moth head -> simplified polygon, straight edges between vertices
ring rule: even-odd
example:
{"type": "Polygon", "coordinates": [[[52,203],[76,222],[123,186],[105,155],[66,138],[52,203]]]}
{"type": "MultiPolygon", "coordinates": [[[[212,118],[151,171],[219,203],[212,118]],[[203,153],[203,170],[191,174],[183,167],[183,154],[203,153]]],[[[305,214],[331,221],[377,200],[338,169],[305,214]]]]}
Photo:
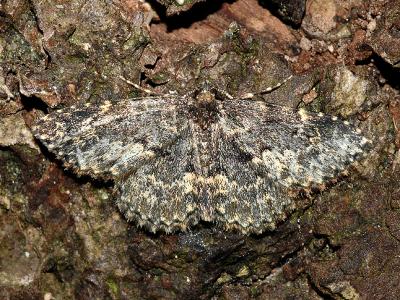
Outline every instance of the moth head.
{"type": "Polygon", "coordinates": [[[214,123],[218,118],[219,113],[218,110],[218,102],[217,104],[215,89],[210,85],[206,83],[203,87],[195,92],[193,96],[194,100],[194,104],[191,108],[191,113],[195,120],[203,130],[204,129],[208,128],[210,124],[214,123]]]}
{"type": "Polygon", "coordinates": [[[212,91],[207,89],[202,89],[204,90],[200,90],[195,97],[199,104],[202,105],[207,106],[213,104],[215,101],[215,95],[212,91]]]}

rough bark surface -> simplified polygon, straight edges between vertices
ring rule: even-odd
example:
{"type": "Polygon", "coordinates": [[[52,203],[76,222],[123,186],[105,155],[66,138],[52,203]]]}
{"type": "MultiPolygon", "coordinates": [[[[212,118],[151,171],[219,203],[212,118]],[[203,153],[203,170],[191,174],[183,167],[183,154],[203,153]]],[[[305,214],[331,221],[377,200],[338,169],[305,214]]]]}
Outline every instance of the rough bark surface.
{"type": "Polygon", "coordinates": [[[400,1],[340,1],[336,0],[276,1],[262,5],[254,0],[190,2],[154,1],[147,3],[134,0],[94,1],[61,1],[12,0],[0,3],[0,299],[7,299],[307,299],[397,299],[400,292],[400,151],[400,127],[399,66],[400,49],[399,21],[400,1]],[[158,92],[193,89],[199,76],[213,78],[218,86],[236,94],[259,90],[290,75],[295,74],[288,84],[265,96],[266,101],[339,116],[357,123],[365,135],[374,141],[374,147],[365,159],[351,168],[348,173],[311,197],[273,231],[248,236],[232,231],[223,231],[210,224],[202,223],[186,233],[166,234],[151,234],[126,221],[116,208],[112,182],[94,181],[63,169],[62,164],[33,137],[30,128],[36,118],[54,109],[73,105],[79,102],[99,103],[105,100],[118,101],[141,93],[121,79],[119,75],[158,92]],[[237,37],[228,43],[222,37],[234,20],[240,27],[237,37]],[[287,9],[294,3],[305,4],[297,11],[287,9]],[[256,60],[262,69],[250,70],[256,60]],[[265,44],[272,50],[263,52],[265,44]]]}

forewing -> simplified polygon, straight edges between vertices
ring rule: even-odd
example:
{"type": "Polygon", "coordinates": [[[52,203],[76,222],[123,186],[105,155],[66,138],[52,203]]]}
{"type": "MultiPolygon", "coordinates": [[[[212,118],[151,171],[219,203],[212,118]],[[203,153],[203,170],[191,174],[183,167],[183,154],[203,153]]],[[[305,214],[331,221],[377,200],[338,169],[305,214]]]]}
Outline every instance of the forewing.
{"type": "Polygon", "coordinates": [[[119,177],[123,177],[156,156],[159,149],[163,149],[174,143],[187,124],[184,114],[180,113],[180,104],[181,99],[169,97],[150,97],[131,100],[127,100],[116,103],[107,102],[97,105],[90,104],[75,106],[53,112],[37,122],[33,129],[35,136],[52,152],[68,166],[74,168],[79,174],[100,175],[119,177]]]}
{"type": "Polygon", "coordinates": [[[235,145],[240,152],[249,156],[255,165],[260,165],[270,177],[286,187],[293,186],[309,187],[315,184],[320,184],[331,178],[336,177],[338,173],[344,170],[368,148],[368,140],[364,137],[350,124],[334,117],[309,113],[303,110],[297,111],[290,108],[269,105],[261,101],[235,100],[224,102],[222,129],[225,134],[234,138],[235,145]]]}

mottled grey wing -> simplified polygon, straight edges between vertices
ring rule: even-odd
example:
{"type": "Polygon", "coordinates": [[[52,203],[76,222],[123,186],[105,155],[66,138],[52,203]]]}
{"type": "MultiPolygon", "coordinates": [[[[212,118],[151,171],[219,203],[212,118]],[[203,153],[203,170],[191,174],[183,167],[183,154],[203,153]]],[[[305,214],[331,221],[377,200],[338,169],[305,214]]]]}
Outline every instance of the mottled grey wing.
{"type": "Polygon", "coordinates": [[[316,186],[336,176],[350,164],[366,147],[367,140],[348,124],[335,118],[306,113],[305,111],[296,112],[289,108],[269,105],[261,101],[234,100],[223,102],[219,132],[215,133],[214,144],[219,146],[219,169],[214,176],[214,184],[209,186],[210,206],[215,207],[217,218],[229,227],[237,227],[244,231],[259,232],[267,228],[272,228],[276,222],[282,219],[295,205],[290,194],[296,189],[316,186]]]}
{"type": "Polygon", "coordinates": [[[100,176],[117,178],[126,177],[138,167],[157,156],[160,149],[164,149],[176,141],[187,124],[183,115],[179,113],[179,99],[166,97],[160,98],[152,97],[123,101],[115,103],[107,102],[98,105],[88,104],[71,107],[53,112],[37,122],[33,129],[35,136],[40,139],[43,144],[69,167],[74,168],[78,174],[88,174],[94,176],[100,176]]]}
{"type": "Polygon", "coordinates": [[[163,97],[159,98],[150,97],[113,104],[109,102],[98,106],[88,105],[72,107],[52,113],[37,123],[33,132],[42,142],[48,148],[79,173],[113,177],[120,192],[117,204],[128,220],[134,220],[153,231],[163,228],[166,232],[176,229],[182,229],[198,220],[197,207],[195,200],[197,189],[193,173],[188,173],[192,159],[192,144],[184,99],[163,97]]]}

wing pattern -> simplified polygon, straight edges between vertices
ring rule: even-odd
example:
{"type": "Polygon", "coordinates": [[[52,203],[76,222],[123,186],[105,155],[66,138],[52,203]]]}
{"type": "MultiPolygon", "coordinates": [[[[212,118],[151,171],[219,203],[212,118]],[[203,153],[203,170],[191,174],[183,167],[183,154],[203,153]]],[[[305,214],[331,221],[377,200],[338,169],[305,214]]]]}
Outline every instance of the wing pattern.
{"type": "Polygon", "coordinates": [[[108,102],[98,105],[79,105],[56,111],[39,120],[33,129],[34,133],[48,149],[56,154],[68,167],[72,167],[80,174],[87,174],[92,176],[115,177],[123,177],[131,171],[155,157],[156,152],[169,146],[179,137],[187,124],[187,120],[179,118],[179,98],[156,98],[150,97],[138,100],[126,101],[115,103],[108,102]]]}
{"type": "Polygon", "coordinates": [[[33,130],[36,137],[61,160],[79,174],[87,174],[93,177],[113,178],[120,194],[116,204],[127,218],[154,231],[161,229],[168,232],[178,229],[184,229],[200,220],[218,222],[229,228],[237,228],[243,232],[261,232],[274,226],[296,207],[295,191],[315,187],[335,177],[344,170],[368,148],[368,141],[348,123],[334,118],[267,104],[261,101],[234,99],[221,101],[215,99],[218,111],[208,123],[200,117],[204,110],[196,110],[196,98],[162,97],[149,97],[115,103],[106,102],[101,105],[80,105],[52,113],[37,123],[33,130]]]}
{"type": "Polygon", "coordinates": [[[208,186],[209,206],[215,209],[215,218],[227,227],[234,227],[246,232],[260,232],[268,228],[273,229],[277,220],[281,220],[296,206],[293,197],[295,191],[319,186],[330,179],[335,178],[367,149],[369,141],[348,123],[329,116],[313,114],[302,111],[295,111],[289,108],[269,105],[261,101],[233,100],[223,102],[219,132],[215,132],[213,143],[214,147],[220,149],[216,158],[219,162],[219,167],[212,176],[216,179],[213,184],[208,186]]]}

